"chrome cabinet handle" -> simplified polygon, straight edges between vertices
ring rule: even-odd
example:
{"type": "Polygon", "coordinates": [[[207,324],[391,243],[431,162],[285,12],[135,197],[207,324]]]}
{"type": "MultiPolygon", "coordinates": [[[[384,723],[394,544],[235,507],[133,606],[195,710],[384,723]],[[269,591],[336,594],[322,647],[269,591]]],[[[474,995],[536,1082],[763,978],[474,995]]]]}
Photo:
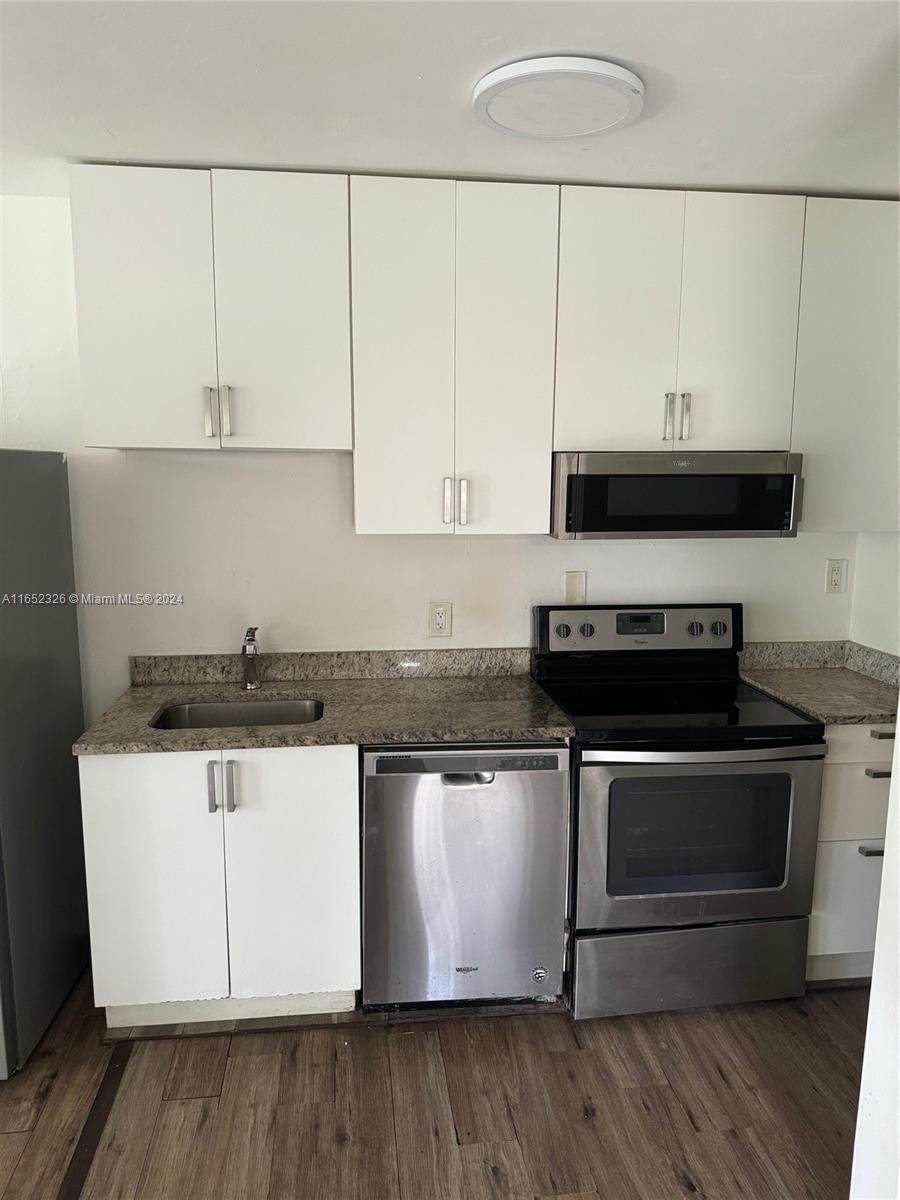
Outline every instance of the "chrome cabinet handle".
{"type": "Polygon", "coordinates": [[[206,394],[206,402],[204,414],[204,430],[205,436],[211,438],[216,436],[215,423],[215,396],[216,388],[207,386],[204,390],[206,394]]]}
{"type": "Polygon", "coordinates": [[[217,764],[215,760],[209,760],[207,764],[207,787],[208,809],[209,813],[215,814],[219,807],[218,803],[216,773],[216,768],[217,764]]]}
{"type": "Polygon", "coordinates": [[[459,482],[459,523],[462,527],[468,524],[468,513],[467,509],[468,489],[468,480],[462,477],[459,482]]]}
{"type": "Polygon", "coordinates": [[[691,431],[692,394],[689,391],[681,394],[682,405],[681,416],[681,430],[679,436],[679,440],[689,440],[691,431]]]}
{"type": "Polygon", "coordinates": [[[896,730],[870,730],[870,737],[877,740],[892,740],[896,738],[896,730]]]}
{"type": "Polygon", "coordinates": [[[865,768],[865,775],[869,778],[877,780],[882,779],[887,779],[891,778],[891,770],[887,769],[865,768]]]}
{"type": "Polygon", "coordinates": [[[453,482],[452,477],[443,477],[443,524],[452,524],[452,486],[453,482]]]}
{"type": "Polygon", "coordinates": [[[858,845],[858,853],[864,857],[884,857],[884,847],[879,848],[874,846],[858,845]]]}
{"type": "Polygon", "coordinates": [[[229,385],[221,385],[219,389],[221,409],[221,428],[222,436],[227,437],[231,437],[233,432],[232,423],[231,400],[231,389],[229,385]]]}
{"type": "Polygon", "coordinates": [[[674,434],[675,392],[667,392],[665,395],[664,420],[664,432],[662,438],[665,441],[672,441],[674,434]]]}
{"type": "Polygon", "coordinates": [[[232,813],[236,810],[235,787],[235,760],[227,760],[225,764],[226,799],[225,808],[227,813],[232,813]]]}

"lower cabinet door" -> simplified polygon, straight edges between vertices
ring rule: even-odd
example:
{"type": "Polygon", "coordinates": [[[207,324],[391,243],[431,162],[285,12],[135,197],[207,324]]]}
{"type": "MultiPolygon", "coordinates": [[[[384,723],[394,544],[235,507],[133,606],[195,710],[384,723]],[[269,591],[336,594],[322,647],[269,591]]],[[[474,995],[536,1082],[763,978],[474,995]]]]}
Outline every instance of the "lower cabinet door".
{"type": "Polygon", "coordinates": [[[225,793],[233,800],[233,810],[225,814],[225,835],[231,992],[237,998],[356,990],[360,985],[359,817],[359,766],[356,746],[325,746],[224,752],[225,793]]]}
{"type": "Polygon", "coordinates": [[[209,784],[218,785],[221,755],[215,751],[84,756],[79,759],[95,1001],[103,1007],[225,997],[229,992],[222,807],[211,808],[209,784]]]}
{"type": "Polygon", "coordinates": [[[874,950],[883,858],[860,854],[859,845],[876,849],[884,844],[877,841],[861,842],[855,839],[851,841],[820,842],[818,848],[808,950],[809,955],[836,954],[865,952],[874,950]]]}

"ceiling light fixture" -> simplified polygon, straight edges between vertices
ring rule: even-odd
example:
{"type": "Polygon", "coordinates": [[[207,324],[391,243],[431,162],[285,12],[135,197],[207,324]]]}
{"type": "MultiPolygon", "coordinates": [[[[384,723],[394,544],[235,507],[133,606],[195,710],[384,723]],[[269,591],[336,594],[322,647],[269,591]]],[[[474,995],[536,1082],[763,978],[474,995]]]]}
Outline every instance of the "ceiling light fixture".
{"type": "Polygon", "coordinates": [[[520,135],[537,138],[564,138],[590,135],[629,123],[639,116],[643,106],[644,84],[633,72],[615,64],[594,58],[570,57],[544,57],[516,62],[491,71],[476,84],[473,94],[474,113],[487,125],[520,135]]]}

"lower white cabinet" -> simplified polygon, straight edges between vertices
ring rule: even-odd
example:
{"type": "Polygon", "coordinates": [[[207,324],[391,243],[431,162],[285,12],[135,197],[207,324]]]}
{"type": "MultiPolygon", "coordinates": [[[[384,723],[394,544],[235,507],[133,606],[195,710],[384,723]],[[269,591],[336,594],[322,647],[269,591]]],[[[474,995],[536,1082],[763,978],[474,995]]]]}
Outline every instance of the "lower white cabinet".
{"type": "Polygon", "coordinates": [[[815,885],[809,935],[808,952],[809,956],[871,952],[874,948],[883,858],[879,857],[865,857],[859,851],[860,843],[878,849],[878,842],[864,843],[855,839],[848,841],[822,842],[818,847],[815,885]]]}
{"type": "Polygon", "coordinates": [[[100,1006],[142,1005],[172,1001],[356,990],[360,982],[358,765],[356,746],[328,746],[275,749],[85,756],[79,759],[95,998],[100,1006]]]}
{"type": "Polygon", "coordinates": [[[892,729],[881,726],[837,726],[825,728],[829,749],[824,769],[815,879],[808,949],[809,955],[859,955],[874,950],[891,770],[892,729]]]}
{"type": "Polygon", "coordinates": [[[223,754],[226,783],[231,779],[235,808],[225,816],[225,860],[232,997],[248,997],[351,990],[360,987],[359,809],[358,759],[355,747],[329,746],[325,747],[241,750],[223,754]]]}

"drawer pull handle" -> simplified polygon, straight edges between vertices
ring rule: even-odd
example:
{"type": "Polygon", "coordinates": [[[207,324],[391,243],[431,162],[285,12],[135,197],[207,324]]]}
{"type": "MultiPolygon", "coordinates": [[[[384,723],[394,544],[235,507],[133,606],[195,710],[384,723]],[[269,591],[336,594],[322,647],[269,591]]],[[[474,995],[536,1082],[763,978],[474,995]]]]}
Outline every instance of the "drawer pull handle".
{"type": "Polygon", "coordinates": [[[884,847],[878,847],[863,845],[858,845],[858,853],[865,857],[884,857],[884,847]]]}
{"type": "Polygon", "coordinates": [[[877,780],[891,778],[891,770],[887,769],[865,768],[865,775],[869,778],[877,780]]]}
{"type": "Polygon", "coordinates": [[[877,740],[893,740],[896,736],[896,730],[870,730],[870,737],[877,740]]]}

